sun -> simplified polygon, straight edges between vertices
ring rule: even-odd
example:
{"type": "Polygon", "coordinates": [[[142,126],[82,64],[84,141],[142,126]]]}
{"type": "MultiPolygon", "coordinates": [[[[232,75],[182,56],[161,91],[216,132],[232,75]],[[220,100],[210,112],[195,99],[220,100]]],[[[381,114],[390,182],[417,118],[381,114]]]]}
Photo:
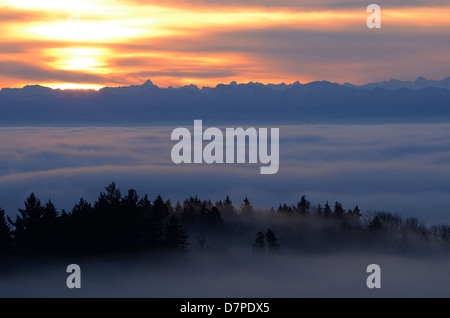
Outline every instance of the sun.
{"type": "Polygon", "coordinates": [[[90,84],[70,83],[42,83],[39,85],[55,89],[59,89],[64,90],[68,89],[72,90],[76,89],[91,90],[98,90],[104,87],[104,85],[96,84],[90,84]]]}
{"type": "Polygon", "coordinates": [[[106,57],[108,54],[108,50],[104,48],[86,47],[69,47],[65,48],[55,48],[46,50],[45,55],[51,59],[49,66],[59,69],[66,70],[72,70],[96,73],[106,73],[109,71],[107,67],[106,57]]]}

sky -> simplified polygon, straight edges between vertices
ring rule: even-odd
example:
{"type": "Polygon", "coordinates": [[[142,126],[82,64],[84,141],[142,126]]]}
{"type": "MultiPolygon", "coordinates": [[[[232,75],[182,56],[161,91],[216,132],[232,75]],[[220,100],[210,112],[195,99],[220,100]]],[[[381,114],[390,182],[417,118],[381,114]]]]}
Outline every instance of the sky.
{"type": "Polygon", "coordinates": [[[106,86],[140,85],[148,79],[160,87],[189,85],[212,86],[222,83],[238,82],[287,83],[321,80],[359,84],[390,79],[413,80],[419,76],[439,80],[450,75],[450,6],[447,0],[377,1],[381,8],[381,29],[369,29],[366,24],[367,16],[366,7],[370,4],[355,0],[303,0],[293,1],[267,0],[257,1],[217,0],[155,1],[131,0],[67,0],[54,1],[46,0],[2,0],[0,8],[0,87],[22,87],[28,84],[38,84],[56,88],[98,88],[106,86]]]}

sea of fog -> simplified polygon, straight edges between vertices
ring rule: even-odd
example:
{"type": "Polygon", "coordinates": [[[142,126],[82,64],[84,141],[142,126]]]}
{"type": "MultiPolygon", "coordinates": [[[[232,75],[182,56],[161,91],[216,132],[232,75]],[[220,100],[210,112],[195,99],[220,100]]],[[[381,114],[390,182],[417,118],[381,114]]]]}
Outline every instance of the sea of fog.
{"type": "Polygon", "coordinates": [[[210,255],[192,254],[185,258],[155,259],[150,256],[126,257],[120,260],[116,259],[79,260],[75,257],[65,262],[53,260],[38,261],[20,264],[11,271],[2,270],[0,274],[0,297],[164,297],[171,298],[214,297],[237,298],[270,297],[276,298],[325,297],[450,297],[449,257],[401,256],[392,254],[355,252],[304,254],[284,253],[277,255],[254,256],[249,249],[224,255],[210,255]],[[80,274],[81,289],[70,289],[65,285],[69,274],[65,270],[71,262],[80,265],[80,274]],[[368,289],[367,279],[371,273],[366,272],[368,264],[378,264],[380,269],[380,288],[368,289]]]}
{"type": "MultiPolygon", "coordinates": [[[[8,215],[14,216],[32,191],[44,202],[51,198],[58,209],[70,210],[81,196],[92,203],[108,183],[115,181],[124,194],[130,188],[136,189],[139,195],[148,194],[151,199],[160,194],[174,203],[192,195],[197,195],[202,199],[220,200],[229,195],[235,205],[239,205],[246,195],[255,206],[268,208],[277,207],[280,203],[295,204],[304,193],[313,204],[339,201],[347,209],[358,205],[363,213],[369,211],[388,211],[406,216],[416,216],[429,224],[450,222],[450,124],[392,124],[388,125],[314,125],[280,126],[280,167],[276,174],[260,175],[260,164],[174,164],[171,159],[171,150],[176,141],[171,140],[172,127],[0,127],[0,207],[6,210],[8,215]]],[[[193,122],[186,121],[185,127],[192,130],[193,122]]],[[[203,122],[204,130],[208,127],[208,122],[203,122]]]]}
{"type": "MultiPolygon", "coordinates": [[[[256,207],[278,207],[279,203],[295,204],[304,193],[313,204],[338,201],[346,208],[360,207],[362,212],[388,211],[425,220],[427,224],[450,223],[450,125],[305,125],[280,127],[280,165],[278,173],[271,175],[260,175],[260,164],[174,164],[171,159],[171,149],[176,142],[171,140],[172,127],[0,127],[0,205],[13,217],[32,191],[44,202],[51,198],[59,210],[70,210],[81,196],[93,203],[108,182],[115,181],[124,194],[128,188],[135,188],[141,196],[147,193],[152,200],[159,194],[173,202],[195,195],[214,201],[230,196],[237,207],[246,195],[256,207]]],[[[0,297],[342,297],[450,297],[448,269],[450,265],[448,250],[436,253],[420,251],[398,253],[388,248],[369,250],[361,241],[357,248],[336,250],[318,247],[314,252],[301,252],[282,248],[281,253],[257,255],[251,249],[252,239],[220,251],[200,252],[196,249],[196,236],[191,235],[192,251],[186,256],[171,257],[148,254],[88,258],[44,259],[18,259],[0,262],[0,297]],[[67,289],[67,264],[81,265],[81,289],[67,289]],[[369,289],[366,284],[368,264],[378,264],[381,269],[381,289],[369,289]]]]}

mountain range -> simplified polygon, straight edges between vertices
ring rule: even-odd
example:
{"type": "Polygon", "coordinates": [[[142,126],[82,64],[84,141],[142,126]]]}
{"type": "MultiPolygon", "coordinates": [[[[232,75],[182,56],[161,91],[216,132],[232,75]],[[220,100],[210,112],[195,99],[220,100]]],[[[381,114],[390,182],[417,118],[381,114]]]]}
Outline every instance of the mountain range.
{"type": "Polygon", "coordinates": [[[199,88],[193,84],[177,88],[160,88],[149,80],[141,85],[117,87],[105,87],[99,90],[67,90],[53,89],[38,85],[28,85],[22,88],[3,88],[0,92],[0,125],[6,126],[17,125],[131,125],[191,123],[195,119],[202,119],[217,123],[241,123],[268,122],[282,124],[313,123],[341,123],[448,122],[450,118],[450,77],[440,80],[427,80],[420,76],[414,81],[403,81],[392,79],[387,81],[357,85],[348,83],[340,84],[327,81],[319,81],[302,84],[298,82],[291,84],[264,84],[251,82],[246,84],[220,84],[215,87],[207,87],[199,88]]]}

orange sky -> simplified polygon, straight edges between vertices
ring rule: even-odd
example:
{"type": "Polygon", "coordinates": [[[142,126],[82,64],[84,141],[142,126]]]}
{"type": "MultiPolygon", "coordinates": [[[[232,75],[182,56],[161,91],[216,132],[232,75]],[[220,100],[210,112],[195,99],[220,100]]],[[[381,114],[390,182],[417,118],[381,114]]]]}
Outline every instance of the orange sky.
{"type": "Polygon", "coordinates": [[[150,5],[148,1],[118,1],[95,0],[91,1],[3,0],[0,9],[0,87],[21,87],[27,84],[37,84],[61,88],[93,88],[141,84],[149,78],[160,87],[188,85],[213,86],[219,83],[239,82],[286,83],[326,80],[359,84],[393,78],[412,80],[421,75],[431,79],[440,79],[450,75],[450,7],[439,5],[431,7],[399,7],[382,5],[382,28],[369,30],[366,25],[367,9],[359,5],[345,6],[329,5],[330,1],[317,1],[321,5],[310,7],[297,5],[303,1],[292,2],[250,1],[251,6],[242,6],[232,0],[213,5],[206,1],[157,1],[150,5]]]}

